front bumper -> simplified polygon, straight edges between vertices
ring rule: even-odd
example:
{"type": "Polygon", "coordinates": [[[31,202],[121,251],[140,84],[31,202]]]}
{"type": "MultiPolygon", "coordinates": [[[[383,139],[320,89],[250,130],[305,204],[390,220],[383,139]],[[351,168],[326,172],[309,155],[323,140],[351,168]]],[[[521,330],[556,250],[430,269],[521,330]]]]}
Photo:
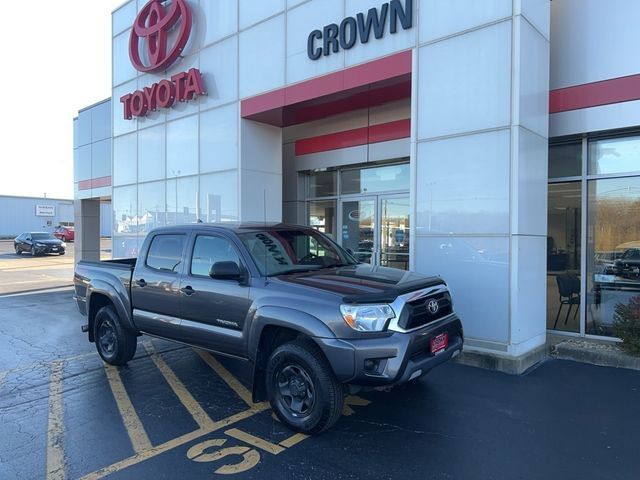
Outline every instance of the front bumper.
{"type": "Polygon", "coordinates": [[[35,246],[36,254],[40,255],[47,254],[56,254],[65,253],[65,248],[60,246],[51,246],[49,245],[45,246],[41,246],[43,247],[35,246]]]}
{"type": "Polygon", "coordinates": [[[401,384],[425,374],[433,368],[447,361],[462,351],[463,345],[463,328],[457,314],[453,313],[424,327],[405,333],[393,332],[389,337],[351,340],[315,338],[316,342],[323,351],[339,380],[344,383],[367,386],[377,386],[401,384]],[[430,353],[431,339],[444,332],[448,332],[448,345],[445,350],[434,355],[430,353]]]}

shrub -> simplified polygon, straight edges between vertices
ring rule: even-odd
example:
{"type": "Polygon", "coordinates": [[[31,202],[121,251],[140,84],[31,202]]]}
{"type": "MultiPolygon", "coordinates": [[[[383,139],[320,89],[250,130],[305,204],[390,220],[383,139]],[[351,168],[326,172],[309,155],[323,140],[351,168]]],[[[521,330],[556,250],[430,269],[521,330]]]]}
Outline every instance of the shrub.
{"type": "Polygon", "coordinates": [[[622,348],[629,353],[640,356],[640,296],[636,296],[631,299],[628,304],[620,303],[616,305],[615,310],[613,327],[615,335],[623,340],[622,348]]]}

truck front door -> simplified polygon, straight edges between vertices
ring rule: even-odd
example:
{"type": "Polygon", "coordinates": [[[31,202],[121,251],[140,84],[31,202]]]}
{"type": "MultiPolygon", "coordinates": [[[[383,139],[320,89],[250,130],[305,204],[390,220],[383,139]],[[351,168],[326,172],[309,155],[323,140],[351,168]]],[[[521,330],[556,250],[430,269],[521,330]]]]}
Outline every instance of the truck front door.
{"type": "Polygon", "coordinates": [[[243,357],[246,356],[243,339],[243,329],[250,305],[249,288],[241,285],[237,280],[225,280],[213,279],[209,275],[212,265],[217,262],[234,262],[242,268],[242,263],[236,246],[228,239],[220,235],[205,233],[195,235],[189,260],[186,265],[180,286],[181,310],[182,317],[181,336],[183,341],[216,351],[243,357]]]}

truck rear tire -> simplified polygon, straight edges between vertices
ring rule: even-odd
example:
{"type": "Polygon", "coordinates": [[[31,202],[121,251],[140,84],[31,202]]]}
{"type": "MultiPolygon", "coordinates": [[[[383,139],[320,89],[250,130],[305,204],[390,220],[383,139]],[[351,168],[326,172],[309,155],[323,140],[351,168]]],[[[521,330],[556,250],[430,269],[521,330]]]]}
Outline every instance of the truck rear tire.
{"type": "Polygon", "coordinates": [[[121,324],[118,316],[113,306],[109,305],[103,307],[97,312],[94,323],[94,337],[98,353],[106,363],[117,366],[124,365],[135,356],[137,345],[137,339],[136,335],[124,329],[121,324]]]}
{"type": "Polygon", "coordinates": [[[282,345],[273,351],[268,361],[266,371],[266,385],[268,398],[271,406],[279,419],[292,430],[307,434],[319,433],[331,427],[341,416],[344,398],[343,386],[336,378],[330,366],[319,348],[311,341],[296,340],[282,345]]]}

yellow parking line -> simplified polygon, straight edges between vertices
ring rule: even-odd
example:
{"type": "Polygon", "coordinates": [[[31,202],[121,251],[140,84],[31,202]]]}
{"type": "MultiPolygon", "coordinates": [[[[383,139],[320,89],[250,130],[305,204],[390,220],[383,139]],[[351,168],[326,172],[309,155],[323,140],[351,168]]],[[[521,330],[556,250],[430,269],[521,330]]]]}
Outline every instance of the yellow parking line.
{"type": "Polygon", "coordinates": [[[65,474],[63,440],[64,428],[62,390],[63,369],[64,361],[59,360],[52,362],[49,383],[49,400],[48,415],[46,476],[47,480],[65,480],[65,474]]]}
{"type": "Polygon", "coordinates": [[[244,442],[255,447],[259,448],[272,454],[277,455],[281,453],[286,450],[282,446],[274,444],[263,439],[254,436],[250,434],[235,428],[225,431],[225,434],[231,437],[244,442]]]}
{"type": "Polygon", "coordinates": [[[299,443],[308,438],[309,438],[309,435],[304,434],[300,433],[297,433],[279,443],[282,447],[289,448],[299,443]]]}
{"type": "Polygon", "coordinates": [[[105,363],[104,365],[106,374],[117,405],[135,452],[139,453],[153,447],[141,421],[136,412],[123,384],[122,380],[117,368],[105,363]]]}
{"type": "Polygon", "coordinates": [[[257,405],[247,410],[236,414],[224,419],[213,423],[209,428],[203,429],[202,428],[174,439],[145,451],[134,455],[128,458],[109,466],[88,474],[79,480],[97,480],[106,476],[124,469],[183,445],[199,438],[243,420],[263,411],[269,407],[257,405]]]}
{"type": "Polygon", "coordinates": [[[146,350],[176,395],[198,424],[201,429],[210,429],[215,423],[198,403],[172,370],[161,357],[157,354],[153,345],[146,340],[143,344],[146,350]]]}
{"type": "Polygon", "coordinates": [[[239,397],[250,407],[254,406],[251,394],[245,386],[240,382],[221,364],[209,353],[205,351],[197,349],[194,349],[203,360],[227,383],[230,388],[234,390],[239,397]]]}

